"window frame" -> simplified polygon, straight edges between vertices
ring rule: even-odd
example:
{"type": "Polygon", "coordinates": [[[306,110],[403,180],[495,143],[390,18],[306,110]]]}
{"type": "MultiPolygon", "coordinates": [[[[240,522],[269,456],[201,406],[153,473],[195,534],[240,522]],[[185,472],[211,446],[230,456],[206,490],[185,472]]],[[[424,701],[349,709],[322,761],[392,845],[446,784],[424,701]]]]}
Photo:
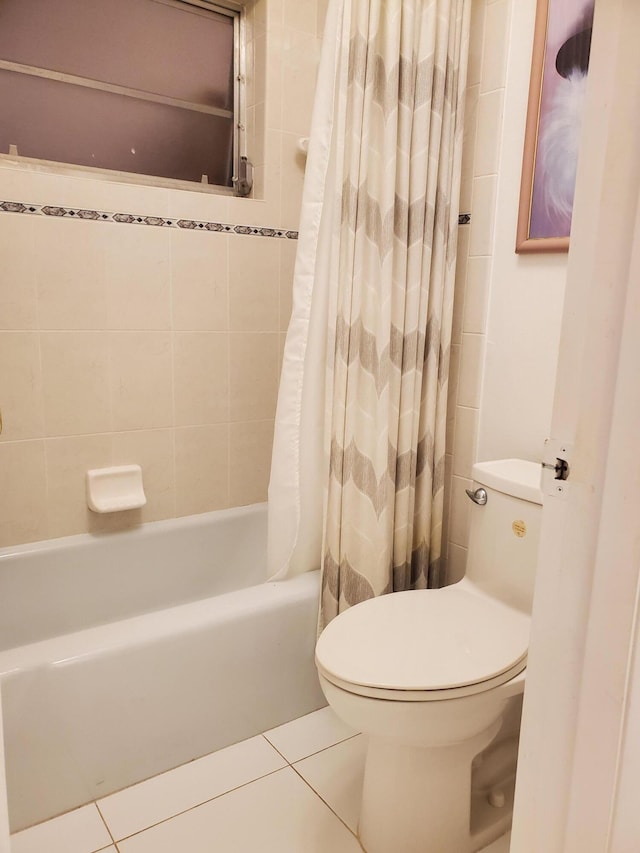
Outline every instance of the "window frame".
{"type": "MultiPolygon", "coordinates": [[[[245,43],[246,28],[244,4],[230,0],[158,0],[153,1],[175,7],[191,6],[233,18],[233,102],[232,119],[233,123],[232,186],[187,180],[64,162],[24,156],[17,150],[0,153],[0,163],[16,163],[38,166],[54,173],[103,179],[142,185],[189,190],[235,196],[240,196],[237,190],[241,157],[246,157],[246,98],[245,43]]],[[[34,66],[30,72],[28,66],[0,59],[0,69],[39,76],[48,79],[63,80],[75,76],[34,66]]],[[[86,78],[77,77],[87,81],[86,86],[101,91],[113,91],[124,88],[86,78]]],[[[166,103],[172,99],[160,95],[155,99],[152,93],[141,93],[143,99],[156,103],[166,103]]]]}

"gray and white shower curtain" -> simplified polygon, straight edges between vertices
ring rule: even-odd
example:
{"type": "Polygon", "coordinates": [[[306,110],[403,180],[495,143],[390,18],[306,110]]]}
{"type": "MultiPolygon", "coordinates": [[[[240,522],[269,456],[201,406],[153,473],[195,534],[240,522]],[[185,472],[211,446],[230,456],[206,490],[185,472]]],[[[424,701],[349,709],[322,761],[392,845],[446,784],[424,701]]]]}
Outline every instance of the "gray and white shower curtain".
{"type": "Polygon", "coordinates": [[[447,391],[452,315],[470,0],[330,0],[315,103],[294,282],[294,307],[286,344],[277,413],[269,499],[269,565],[276,579],[322,566],[321,627],[342,610],[374,595],[440,584],[447,391]]]}

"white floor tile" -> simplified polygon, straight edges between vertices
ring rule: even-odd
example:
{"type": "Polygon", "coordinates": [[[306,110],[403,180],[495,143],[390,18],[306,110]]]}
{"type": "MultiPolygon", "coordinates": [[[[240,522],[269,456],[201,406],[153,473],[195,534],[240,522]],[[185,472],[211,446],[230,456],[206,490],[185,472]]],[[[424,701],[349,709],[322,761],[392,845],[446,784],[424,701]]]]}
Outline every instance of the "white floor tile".
{"type": "Polygon", "coordinates": [[[490,845],[479,852],[481,853],[509,853],[511,834],[510,832],[498,839],[490,845]]]}
{"type": "Polygon", "coordinates": [[[366,750],[366,738],[362,735],[358,735],[320,752],[295,764],[295,768],[327,804],[352,829],[356,833],[360,807],[366,750]]]}
{"type": "Polygon", "coordinates": [[[95,805],[91,804],[17,833],[11,837],[11,853],[63,853],[91,853],[108,848],[113,842],[95,805]]]}
{"type": "Polygon", "coordinates": [[[107,824],[116,841],[207,801],[286,766],[286,762],[264,738],[257,736],[189,763],[102,799],[97,803],[107,824]]]}
{"type": "Polygon", "coordinates": [[[185,813],[117,844],[121,853],[210,853],[215,850],[227,853],[340,853],[361,853],[361,848],[355,838],[338,819],[290,767],[280,771],[185,813]]]}
{"type": "Polygon", "coordinates": [[[268,731],[264,735],[289,762],[293,763],[355,735],[356,732],[339,719],[329,706],[268,731]]]}

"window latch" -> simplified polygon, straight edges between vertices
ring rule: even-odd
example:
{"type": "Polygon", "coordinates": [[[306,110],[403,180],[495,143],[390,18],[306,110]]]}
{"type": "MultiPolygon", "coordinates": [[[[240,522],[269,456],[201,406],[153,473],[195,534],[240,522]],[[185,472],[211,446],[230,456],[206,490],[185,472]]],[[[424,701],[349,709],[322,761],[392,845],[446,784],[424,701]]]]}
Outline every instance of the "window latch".
{"type": "Polygon", "coordinates": [[[246,156],[241,156],[239,162],[238,175],[235,181],[238,195],[243,196],[248,196],[252,190],[253,184],[253,166],[246,156]]]}

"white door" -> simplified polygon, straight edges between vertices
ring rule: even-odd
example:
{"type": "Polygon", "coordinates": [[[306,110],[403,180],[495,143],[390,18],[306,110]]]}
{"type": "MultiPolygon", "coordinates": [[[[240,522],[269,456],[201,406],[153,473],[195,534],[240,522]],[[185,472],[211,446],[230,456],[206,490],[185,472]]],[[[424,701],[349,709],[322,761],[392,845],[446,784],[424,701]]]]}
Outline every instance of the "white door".
{"type": "Polygon", "coordinates": [[[633,712],[639,702],[640,667],[634,656],[640,564],[640,221],[637,208],[640,196],[640,4],[635,0],[596,0],[594,31],[567,280],[567,287],[551,438],[574,444],[568,488],[545,501],[524,712],[511,853],[633,853],[640,849],[637,796],[640,785],[640,719],[633,712]]]}

